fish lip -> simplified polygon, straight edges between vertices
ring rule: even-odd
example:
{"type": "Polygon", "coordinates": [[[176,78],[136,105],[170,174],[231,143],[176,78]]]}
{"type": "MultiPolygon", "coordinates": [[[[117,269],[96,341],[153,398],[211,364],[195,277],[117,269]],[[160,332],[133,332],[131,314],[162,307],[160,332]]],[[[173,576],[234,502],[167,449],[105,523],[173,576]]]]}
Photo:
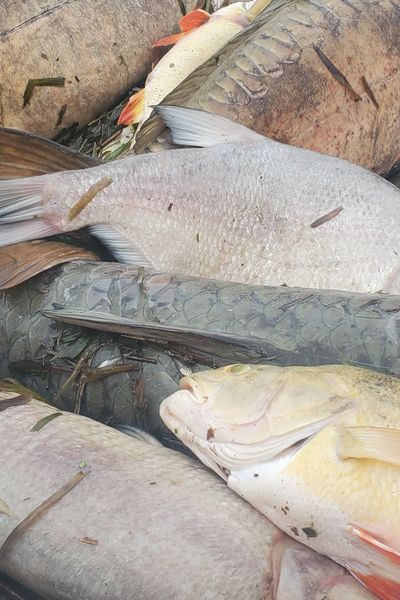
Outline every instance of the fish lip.
{"type": "Polygon", "coordinates": [[[168,428],[182,441],[184,445],[188,447],[203,464],[209,468],[226,481],[232,472],[224,466],[219,464],[213,457],[212,449],[208,441],[204,441],[201,437],[196,434],[169,410],[167,399],[160,404],[160,417],[168,428]]]}

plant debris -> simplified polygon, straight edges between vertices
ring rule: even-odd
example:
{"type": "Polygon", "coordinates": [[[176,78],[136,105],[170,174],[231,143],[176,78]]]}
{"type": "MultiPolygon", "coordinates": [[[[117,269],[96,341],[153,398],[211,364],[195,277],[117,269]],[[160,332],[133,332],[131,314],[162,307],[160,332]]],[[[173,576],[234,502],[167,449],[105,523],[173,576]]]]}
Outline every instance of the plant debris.
{"type": "Polygon", "coordinates": [[[365,77],[366,76],[361,76],[361,80],[366,91],[373,104],[377,110],[379,109],[379,105],[365,77]]]}
{"type": "Polygon", "coordinates": [[[4,514],[10,517],[14,516],[10,508],[6,502],[0,498],[0,514],[4,514]]]}
{"type": "Polygon", "coordinates": [[[51,86],[60,87],[64,87],[65,83],[65,77],[56,77],[54,78],[50,78],[30,79],[26,87],[23,97],[23,109],[30,103],[35,87],[46,87],[51,86]]]}
{"type": "Polygon", "coordinates": [[[55,419],[63,414],[62,412],[55,412],[48,415],[39,420],[30,430],[32,432],[36,432],[40,431],[43,427],[55,419]]]}
{"type": "Polygon", "coordinates": [[[320,226],[330,220],[338,216],[343,209],[343,207],[341,206],[334,209],[328,213],[314,221],[310,226],[312,228],[316,228],[320,226]]]}
{"type": "Polygon", "coordinates": [[[344,75],[340,71],[330,60],[323,52],[322,50],[315,45],[312,45],[315,51],[322,62],[331,74],[344,88],[348,90],[355,101],[361,100],[361,96],[358,95],[344,75]]]}
{"type": "Polygon", "coordinates": [[[88,472],[79,471],[66,483],[36,508],[15,527],[7,537],[0,548],[0,559],[11,549],[13,545],[24,532],[47,511],[60,500],[77,485],[79,484],[82,479],[88,475],[88,472]]]}
{"type": "Polygon", "coordinates": [[[80,212],[91,202],[98,193],[110,185],[114,181],[109,177],[103,177],[97,182],[92,185],[87,191],[69,211],[69,219],[70,221],[77,217],[80,212]]]}

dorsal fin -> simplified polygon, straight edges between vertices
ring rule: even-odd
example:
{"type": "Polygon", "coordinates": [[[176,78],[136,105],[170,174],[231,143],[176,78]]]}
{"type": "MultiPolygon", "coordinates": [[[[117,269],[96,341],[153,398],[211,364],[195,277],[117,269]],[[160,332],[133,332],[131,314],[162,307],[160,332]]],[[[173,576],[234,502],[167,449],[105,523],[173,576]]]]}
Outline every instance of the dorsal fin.
{"type": "Polygon", "coordinates": [[[268,140],[265,137],[253,131],[242,125],[233,122],[228,119],[212,113],[181,107],[161,105],[153,108],[160,116],[171,131],[173,142],[178,145],[207,147],[225,143],[232,143],[236,142],[253,144],[268,140]]]}

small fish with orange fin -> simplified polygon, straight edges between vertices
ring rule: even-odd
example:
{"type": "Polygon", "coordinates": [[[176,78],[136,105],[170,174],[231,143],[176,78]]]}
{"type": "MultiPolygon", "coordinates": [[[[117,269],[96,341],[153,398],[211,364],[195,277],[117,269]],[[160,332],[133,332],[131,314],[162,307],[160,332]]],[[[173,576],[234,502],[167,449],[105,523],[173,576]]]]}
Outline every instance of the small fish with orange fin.
{"type": "Polygon", "coordinates": [[[147,78],[145,87],[134,94],[122,111],[118,121],[119,125],[132,125],[138,123],[137,132],[151,114],[153,105],[157,105],[178,85],[198,67],[253,21],[256,16],[269,4],[271,0],[253,0],[249,2],[240,2],[223,8],[211,14],[201,9],[193,10],[179,20],[180,33],[168,36],[154,43],[152,47],[174,46],[157,64],[147,78]]]}
{"type": "Polygon", "coordinates": [[[380,600],[400,600],[400,380],[385,374],[348,366],[289,367],[242,365],[238,364],[185,376],[180,383],[181,389],[161,403],[160,415],[164,422],[205,464],[226,480],[228,486],[251,504],[288,535],[344,566],[380,600]]]}

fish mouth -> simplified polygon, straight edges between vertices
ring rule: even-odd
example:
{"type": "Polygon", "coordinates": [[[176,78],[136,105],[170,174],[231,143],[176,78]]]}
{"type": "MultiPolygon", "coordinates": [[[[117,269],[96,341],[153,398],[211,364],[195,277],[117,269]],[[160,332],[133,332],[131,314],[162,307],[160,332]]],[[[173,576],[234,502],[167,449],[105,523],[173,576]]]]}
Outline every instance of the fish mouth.
{"type": "Polygon", "coordinates": [[[165,424],[193,453],[199,460],[227,482],[231,470],[219,463],[214,456],[209,440],[205,440],[195,432],[181,419],[171,410],[169,404],[176,400],[180,401],[186,397],[186,400],[194,401],[194,395],[192,391],[186,388],[174,393],[163,401],[160,406],[160,417],[165,424]]]}

